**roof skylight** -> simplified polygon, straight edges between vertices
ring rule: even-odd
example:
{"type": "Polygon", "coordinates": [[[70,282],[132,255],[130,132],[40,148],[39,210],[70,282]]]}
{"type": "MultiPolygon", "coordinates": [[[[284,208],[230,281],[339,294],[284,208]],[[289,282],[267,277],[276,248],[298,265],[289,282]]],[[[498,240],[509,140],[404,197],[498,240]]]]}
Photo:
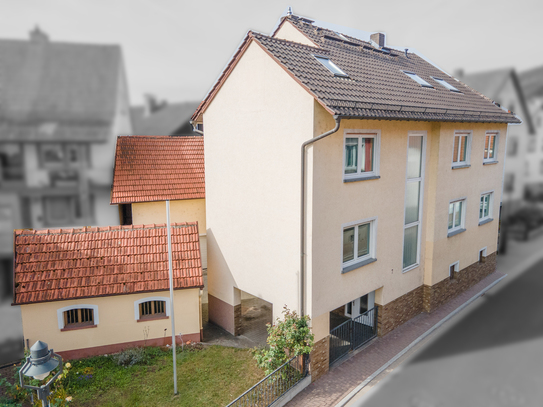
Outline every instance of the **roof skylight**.
{"type": "Polygon", "coordinates": [[[348,40],[344,35],[338,32],[335,32],[336,35],[345,40],[348,40]]]}
{"type": "Polygon", "coordinates": [[[346,77],[350,77],[328,58],[314,55],[315,58],[331,72],[335,75],[337,76],[346,77]]]}
{"type": "Polygon", "coordinates": [[[434,88],[434,87],[427,82],[416,74],[412,72],[406,71],[401,71],[404,73],[412,79],[418,83],[423,87],[434,88]]]}
{"type": "Polygon", "coordinates": [[[444,87],[449,90],[455,92],[461,93],[458,89],[448,83],[443,79],[435,77],[431,77],[431,78],[444,87]]]}

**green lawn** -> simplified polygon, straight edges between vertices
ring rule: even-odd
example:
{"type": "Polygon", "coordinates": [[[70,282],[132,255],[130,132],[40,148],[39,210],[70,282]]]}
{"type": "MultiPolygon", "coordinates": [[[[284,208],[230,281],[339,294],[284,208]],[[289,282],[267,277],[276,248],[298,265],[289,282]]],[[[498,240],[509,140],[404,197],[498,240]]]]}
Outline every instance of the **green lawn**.
{"type": "Polygon", "coordinates": [[[118,365],[115,356],[102,356],[73,361],[67,375],[62,381],[67,395],[73,398],[69,406],[224,406],[265,376],[263,371],[258,368],[249,350],[216,346],[206,347],[195,345],[182,351],[178,347],[177,360],[178,396],[173,396],[172,357],[171,350],[164,348],[144,348],[141,362],[127,367],[118,365]]]}

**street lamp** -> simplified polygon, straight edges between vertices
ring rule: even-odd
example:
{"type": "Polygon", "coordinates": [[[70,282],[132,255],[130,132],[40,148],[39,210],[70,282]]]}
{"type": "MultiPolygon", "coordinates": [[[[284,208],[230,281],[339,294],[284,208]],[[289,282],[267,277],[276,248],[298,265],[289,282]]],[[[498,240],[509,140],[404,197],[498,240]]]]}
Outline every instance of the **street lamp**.
{"type": "Polygon", "coordinates": [[[47,344],[39,340],[31,347],[30,351],[31,355],[27,357],[26,361],[19,373],[21,386],[32,390],[36,390],[38,397],[42,402],[42,407],[50,407],[48,397],[50,394],[50,386],[58,377],[62,373],[63,369],[62,357],[54,352],[52,348],[50,351],[47,344]],[[43,380],[60,364],[60,370],[46,383],[38,387],[25,384],[23,375],[25,376],[32,377],[38,380],[43,380]]]}

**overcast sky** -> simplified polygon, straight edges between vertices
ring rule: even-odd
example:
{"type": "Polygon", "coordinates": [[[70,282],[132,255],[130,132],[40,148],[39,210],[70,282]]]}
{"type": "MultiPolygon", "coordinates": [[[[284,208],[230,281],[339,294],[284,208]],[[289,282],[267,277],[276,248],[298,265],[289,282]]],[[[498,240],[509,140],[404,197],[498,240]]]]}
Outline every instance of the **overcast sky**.
{"type": "Polygon", "coordinates": [[[543,64],[543,25],[541,21],[543,8],[541,0],[447,0],[235,0],[231,1],[207,0],[191,1],[181,0],[0,0],[1,10],[0,38],[26,39],[30,30],[36,25],[49,34],[51,41],[121,44],[123,51],[132,104],[141,104],[144,93],[151,93],[171,101],[201,100],[210,88],[249,29],[269,34],[289,5],[295,14],[368,32],[382,31],[387,34],[387,45],[414,48],[450,74],[461,67],[468,73],[507,67],[514,67],[521,71],[543,64]]]}

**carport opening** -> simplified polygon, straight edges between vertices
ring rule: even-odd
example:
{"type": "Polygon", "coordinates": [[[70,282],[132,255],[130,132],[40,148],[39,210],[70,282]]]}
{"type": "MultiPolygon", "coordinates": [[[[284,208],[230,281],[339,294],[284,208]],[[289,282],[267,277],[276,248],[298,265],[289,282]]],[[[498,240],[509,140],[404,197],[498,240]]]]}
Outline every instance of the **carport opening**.
{"type": "Polygon", "coordinates": [[[267,324],[273,322],[273,305],[270,303],[262,299],[243,291],[240,291],[241,297],[241,325],[240,334],[248,338],[260,346],[264,346],[266,344],[267,334],[267,324]]]}

